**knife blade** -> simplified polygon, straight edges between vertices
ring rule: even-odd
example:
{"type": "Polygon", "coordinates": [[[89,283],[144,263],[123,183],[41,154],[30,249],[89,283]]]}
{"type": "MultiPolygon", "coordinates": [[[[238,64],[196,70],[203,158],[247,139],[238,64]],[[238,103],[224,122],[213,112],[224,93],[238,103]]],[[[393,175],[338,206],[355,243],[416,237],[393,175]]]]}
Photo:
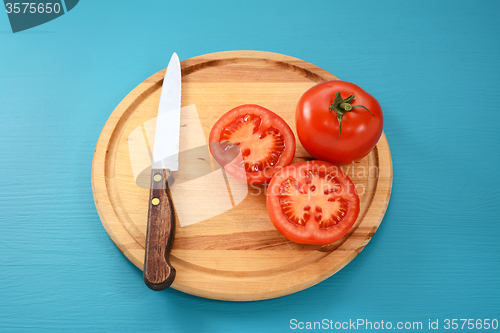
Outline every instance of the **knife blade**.
{"type": "Polygon", "coordinates": [[[144,281],[149,288],[157,291],[166,289],[174,282],[176,272],[174,267],[170,264],[169,257],[175,233],[175,212],[168,186],[173,182],[172,171],[177,171],[179,166],[180,115],[181,105],[181,70],[178,56],[175,52],[170,59],[164,78],[158,110],[150,184],[150,192],[147,229],[144,267],[143,272],[144,281]]]}

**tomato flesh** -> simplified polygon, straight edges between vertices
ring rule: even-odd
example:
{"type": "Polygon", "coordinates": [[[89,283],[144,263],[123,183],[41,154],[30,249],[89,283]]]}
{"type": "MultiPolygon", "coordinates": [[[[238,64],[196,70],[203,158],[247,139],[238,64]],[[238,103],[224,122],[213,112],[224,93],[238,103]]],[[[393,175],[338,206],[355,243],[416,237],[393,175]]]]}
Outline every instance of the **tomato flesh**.
{"type": "Polygon", "coordinates": [[[288,239],[297,243],[325,245],[336,241],[344,236],[354,224],[359,214],[359,198],[355,186],[346,174],[337,166],[321,161],[309,161],[291,165],[278,172],[270,182],[267,193],[267,209],[272,222],[279,231],[288,239]]]}
{"type": "Polygon", "coordinates": [[[277,164],[285,149],[284,137],[278,130],[271,126],[265,131],[259,131],[263,118],[249,114],[247,114],[235,120],[235,121],[228,126],[224,128],[221,137],[222,142],[232,142],[238,144],[242,153],[243,161],[239,164],[244,167],[246,172],[256,172],[271,167],[277,164]]]}
{"type": "Polygon", "coordinates": [[[295,138],[292,131],[283,119],[271,111],[258,105],[242,105],[230,111],[221,117],[212,128],[210,135],[210,150],[215,159],[226,171],[239,180],[249,183],[267,183],[279,169],[289,164],[293,158],[295,151],[295,138]]]}

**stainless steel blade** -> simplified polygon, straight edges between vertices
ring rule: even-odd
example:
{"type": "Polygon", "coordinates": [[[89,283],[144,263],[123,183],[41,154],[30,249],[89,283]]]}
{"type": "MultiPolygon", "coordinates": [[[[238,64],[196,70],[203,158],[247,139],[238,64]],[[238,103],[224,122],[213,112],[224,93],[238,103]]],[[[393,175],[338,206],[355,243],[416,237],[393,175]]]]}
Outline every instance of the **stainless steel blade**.
{"type": "Polygon", "coordinates": [[[153,154],[153,169],[168,169],[171,171],[177,171],[179,164],[178,160],[179,152],[180,126],[181,94],[181,71],[179,59],[175,52],[171,58],[166,71],[164,79],[159,103],[153,154]]]}

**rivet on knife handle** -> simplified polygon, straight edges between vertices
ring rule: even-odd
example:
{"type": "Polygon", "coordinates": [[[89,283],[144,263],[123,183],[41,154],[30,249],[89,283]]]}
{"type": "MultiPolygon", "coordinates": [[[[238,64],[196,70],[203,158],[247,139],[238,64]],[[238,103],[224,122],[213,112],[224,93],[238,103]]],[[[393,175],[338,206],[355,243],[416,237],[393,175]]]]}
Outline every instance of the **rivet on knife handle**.
{"type": "Polygon", "coordinates": [[[151,175],[151,185],[149,205],[148,221],[144,270],[143,274],[146,285],[153,290],[159,291],[168,288],[174,280],[176,271],[169,262],[169,256],[174,238],[175,232],[175,214],[171,197],[168,190],[168,179],[171,177],[170,170],[158,169],[153,169],[151,175]]]}

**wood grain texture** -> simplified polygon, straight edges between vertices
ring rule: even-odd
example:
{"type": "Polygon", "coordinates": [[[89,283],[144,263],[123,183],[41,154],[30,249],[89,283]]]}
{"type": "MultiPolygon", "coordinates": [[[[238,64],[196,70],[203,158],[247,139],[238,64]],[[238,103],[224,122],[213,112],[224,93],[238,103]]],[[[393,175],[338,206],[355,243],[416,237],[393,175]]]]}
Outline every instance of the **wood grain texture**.
{"type": "MultiPolygon", "coordinates": [[[[274,227],[268,217],[265,202],[265,186],[249,186],[242,202],[236,203],[237,192],[233,192],[231,209],[200,222],[182,227],[176,215],[176,233],[170,261],[178,272],[172,287],[180,291],[207,298],[239,301],[269,299],[300,291],[326,279],[348,264],[368,243],[380,224],[387,208],[392,186],[392,163],[387,140],[384,133],[374,150],[359,162],[343,167],[344,172],[353,180],[360,195],[361,211],[357,223],[343,239],[327,246],[299,245],[286,240],[274,227]]],[[[182,62],[182,108],[195,105],[201,126],[201,139],[207,141],[210,130],[222,114],[241,104],[259,104],[279,114],[290,126],[296,136],[294,116],[297,101],[307,89],[320,82],[338,79],[323,69],[299,59],[273,53],[253,51],[230,51],[199,56],[182,62]]],[[[95,203],[103,225],[116,245],[132,263],[143,270],[149,190],[140,186],[132,165],[131,146],[138,143],[130,139],[132,131],[142,128],[145,138],[152,137],[146,124],[156,116],[164,69],[148,78],[125,97],[112,113],[102,131],[95,150],[92,171],[92,184],[95,203]]],[[[183,135],[183,131],[193,127],[193,119],[183,111],[181,118],[181,148],[193,136],[183,135]]],[[[298,140],[294,163],[311,159],[298,140]]],[[[193,210],[201,211],[213,209],[208,203],[192,202],[193,210]]],[[[175,179],[189,178],[189,167],[183,167],[180,160],[179,174],[175,179]]],[[[216,167],[210,157],[198,157],[198,162],[207,164],[215,173],[216,167]]],[[[192,194],[200,192],[207,196],[214,196],[209,187],[192,188],[192,194]]],[[[190,195],[174,199],[174,206],[190,204],[190,195]]],[[[153,147],[154,143],[146,140],[149,147],[153,147]]],[[[146,152],[142,158],[149,158],[146,152]]]]}
{"type": "Polygon", "coordinates": [[[169,262],[169,257],[175,233],[175,213],[171,197],[168,186],[168,179],[172,177],[170,170],[157,169],[153,169],[151,173],[150,191],[145,253],[143,278],[146,284],[151,289],[156,291],[163,290],[169,287],[175,279],[176,271],[169,262]]]}

